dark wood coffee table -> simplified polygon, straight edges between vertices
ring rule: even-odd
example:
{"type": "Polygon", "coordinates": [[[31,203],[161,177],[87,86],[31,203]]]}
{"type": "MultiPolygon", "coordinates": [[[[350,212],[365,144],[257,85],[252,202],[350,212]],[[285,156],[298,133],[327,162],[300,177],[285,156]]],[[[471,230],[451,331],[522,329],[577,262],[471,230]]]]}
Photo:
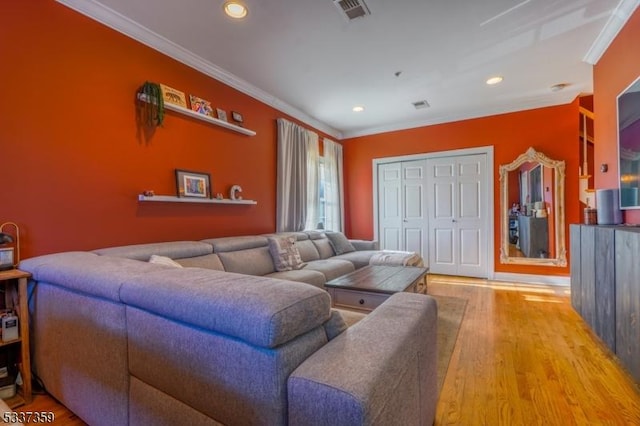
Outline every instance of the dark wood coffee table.
{"type": "Polygon", "coordinates": [[[418,292],[418,288],[428,272],[428,268],[421,267],[368,265],[351,273],[327,282],[325,285],[331,297],[333,307],[350,309],[362,311],[371,311],[381,304],[391,295],[398,292],[418,292]]]}

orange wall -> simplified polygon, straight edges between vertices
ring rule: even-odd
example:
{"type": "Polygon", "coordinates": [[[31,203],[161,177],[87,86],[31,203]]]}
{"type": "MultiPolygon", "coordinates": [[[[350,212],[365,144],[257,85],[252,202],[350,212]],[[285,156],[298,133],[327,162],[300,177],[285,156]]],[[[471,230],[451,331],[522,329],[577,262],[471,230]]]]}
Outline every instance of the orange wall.
{"type": "MultiPolygon", "coordinates": [[[[595,189],[618,188],[617,129],[617,96],[640,75],[640,55],[636,54],[640,37],[640,8],[638,8],[594,67],[594,112],[596,117],[595,132],[595,189]],[[600,172],[600,165],[604,163],[609,164],[609,169],[607,173],[600,172]]],[[[640,223],[640,210],[626,210],[623,216],[626,223],[640,223]]]]}
{"type": "Polygon", "coordinates": [[[23,257],[66,250],[80,250],[124,244],[269,232],[275,231],[276,167],[276,119],[284,114],[53,1],[17,1],[4,3],[0,21],[0,79],[4,87],[0,104],[0,222],[15,221],[21,226],[23,257]],[[163,127],[156,130],[149,140],[144,139],[136,125],[134,96],[137,88],[146,80],[159,82],[212,101],[215,107],[242,112],[246,127],[256,131],[258,136],[248,137],[168,111],[163,127]],[[257,200],[257,206],[205,205],[138,203],[135,197],[143,190],[152,189],[158,194],[175,194],[174,168],[210,172],[214,192],[222,192],[227,196],[231,184],[241,184],[244,198],[257,200]]]}
{"type": "MultiPolygon", "coordinates": [[[[347,212],[347,233],[353,238],[373,238],[373,227],[372,160],[378,158],[487,146],[494,146],[494,165],[493,174],[495,183],[494,206],[495,248],[496,272],[504,272],[557,275],[568,275],[568,268],[515,265],[503,265],[499,263],[500,232],[499,213],[499,192],[498,165],[509,163],[528,148],[533,147],[551,158],[565,160],[567,177],[578,176],[578,150],[579,126],[578,99],[571,104],[525,111],[374,135],[353,138],[344,141],[345,193],[347,212]]],[[[569,202],[578,199],[578,179],[566,179],[566,224],[579,222],[579,202],[569,202]]]]}

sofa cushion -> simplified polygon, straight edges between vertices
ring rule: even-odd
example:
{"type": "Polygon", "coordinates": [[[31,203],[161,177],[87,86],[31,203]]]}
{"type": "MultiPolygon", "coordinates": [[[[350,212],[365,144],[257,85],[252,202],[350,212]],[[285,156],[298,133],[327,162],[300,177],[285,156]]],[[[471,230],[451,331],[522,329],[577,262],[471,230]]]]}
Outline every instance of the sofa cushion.
{"type": "Polygon", "coordinates": [[[166,318],[232,336],[261,347],[273,348],[321,326],[330,316],[330,298],[328,293],[312,286],[272,279],[197,268],[167,268],[131,277],[123,282],[120,292],[121,299],[124,303],[166,318]]]}
{"type": "Polygon", "coordinates": [[[328,340],[332,340],[333,338],[337,336],[348,328],[348,326],[342,315],[340,311],[332,309],[330,319],[324,323],[324,327],[328,340]]]}
{"type": "Polygon", "coordinates": [[[304,265],[297,247],[295,237],[291,236],[284,236],[280,237],[269,237],[268,240],[269,252],[272,258],[276,271],[280,272],[301,269],[304,265]]]}
{"type": "Polygon", "coordinates": [[[325,232],[331,246],[336,255],[352,252],[356,250],[346,237],[345,235],[339,232],[325,232]]]}
{"type": "Polygon", "coordinates": [[[224,267],[219,258],[218,254],[208,254],[208,255],[179,259],[175,261],[184,267],[197,267],[217,270],[224,271],[224,267]]]}
{"type": "Polygon", "coordinates": [[[294,270],[281,272],[274,272],[266,275],[266,277],[280,279],[289,281],[293,281],[300,282],[312,285],[319,288],[324,289],[324,285],[326,281],[325,275],[318,271],[303,269],[298,270],[294,270]]]}
{"type": "Polygon", "coordinates": [[[106,255],[116,257],[126,258],[144,261],[148,261],[152,254],[169,257],[174,259],[198,256],[209,254],[213,251],[211,245],[202,242],[192,241],[175,241],[173,242],[151,243],[105,248],[94,250],[93,253],[100,255],[106,255]]]}
{"type": "Polygon", "coordinates": [[[160,264],[168,266],[182,268],[182,265],[169,257],[156,255],[151,255],[148,262],[151,263],[156,264],[160,264]]]}
{"type": "Polygon", "coordinates": [[[106,299],[118,302],[120,301],[119,293],[121,285],[124,280],[146,275],[154,271],[164,271],[176,269],[163,265],[152,264],[126,258],[106,256],[100,256],[94,253],[86,252],[64,252],[34,257],[20,261],[20,268],[32,274],[33,280],[59,286],[81,293],[93,295],[106,299]]]}
{"type": "Polygon", "coordinates": [[[343,254],[334,257],[334,259],[338,259],[347,260],[351,262],[355,267],[357,269],[361,268],[369,264],[370,259],[374,254],[379,253],[379,251],[373,250],[362,250],[343,254]]]}
{"type": "Polygon", "coordinates": [[[349,273],[355,270],[354,264],[347,260],[337,259],[335,258],[325,259],[308,262],[305,267],[306,270],[314,270],[322,273],[325,277],[326,281],[329,281],[333,279],[349,273]]]}
{"type": "Polygon", "coordinates": [[[319,253],[320,259],[326,259],[334,256],[335,254],[330,244],[328,239],[326,238],[316,239],[312,240],[312,241],[319,253]]]}
{"type": "Polygon", "coordinates": [[[265,247],[268,245],[267,238],[263,236],[239,236],[235,237],[226,237],[202,240],[203,243],[211,244],[214,253],[229,252],[261,247],[265,247]]]}
{"type": "Polygon", "coordinates": [[[307,262],[320,259],[320,255],[316,247],[312,241],[308,239],[304,240],[298,240],[296,244],[297,247],[303,262],[307,262]]]}
{"type": "Polygon", "coordinates": [[[314,230],[308,230],[303,232],[306,234],[307,234],[310,240],[322,239],[326,238],[326,235],[324,233],[324,231],[314,230]]]}
{"type": "Polygon", "coordinates": [[[275,267],[267,246],[237,251],[221,252],[217,254],[224,267],[225,271],[251,275],[263,276],[275,272],[275,267]]]}

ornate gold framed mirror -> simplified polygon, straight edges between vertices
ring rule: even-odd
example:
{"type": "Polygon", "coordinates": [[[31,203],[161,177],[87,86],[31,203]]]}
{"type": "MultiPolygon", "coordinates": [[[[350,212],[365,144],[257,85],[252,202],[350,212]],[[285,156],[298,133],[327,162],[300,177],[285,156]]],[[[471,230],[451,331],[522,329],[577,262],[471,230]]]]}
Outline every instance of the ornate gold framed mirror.
{"type": "Polygon", "coordinates": [[[501,235],[500,263],[507,264],[566,266],[565,219],[565,161],[553,160],[532,148],[530,148],[511,163],[499,166],[501,235]]]}

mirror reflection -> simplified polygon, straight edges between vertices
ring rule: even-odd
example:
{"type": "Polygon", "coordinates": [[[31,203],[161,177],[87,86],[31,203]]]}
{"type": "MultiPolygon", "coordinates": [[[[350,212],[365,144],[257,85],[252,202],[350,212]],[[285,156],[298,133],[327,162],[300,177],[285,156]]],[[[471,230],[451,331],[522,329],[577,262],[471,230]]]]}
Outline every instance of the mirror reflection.
{"type": "Polygon", "coordinates": [[[500,166],[502,232],[501,263],[541,264],[562,266],[566,265],[564,234],[564,162],[552,160],[531,148],[527,152],[521,155],[513,162],[507,165],[500,166]]]}
{"type": "Polygon", "coordinates": [[[640,77],[618,97],[618,114],[619,162],[620,184],[620,208],[640,208],[640,199],[639,195],[640,181],[640,77]]]}
{"type": "Polygon", "coordinates": [[[527,161],[516,170],[509,172],[509,201],[511,205],[509,213],[509,257],[519,257],[550,258],[555,257],[554,215],[554,188],[553,169],[544,166],[536,162],[527,161]]]}

